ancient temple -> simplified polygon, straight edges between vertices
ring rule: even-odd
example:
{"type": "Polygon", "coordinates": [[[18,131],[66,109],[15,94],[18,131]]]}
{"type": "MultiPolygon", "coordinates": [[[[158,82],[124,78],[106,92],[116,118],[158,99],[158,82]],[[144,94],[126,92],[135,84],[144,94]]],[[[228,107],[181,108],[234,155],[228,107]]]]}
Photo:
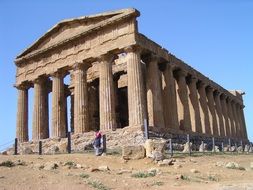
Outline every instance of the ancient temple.
{"type": "Polygon", "coordinates": [[[17,68],[15,86],[18,91],[18,101],[16,135],[20,142],[28,142],[28,119],[29,89],[34,88],[33,107],[32,140],[60,137],[65,137],[69,127],[73,133],[84,133],[99,128],[103,131],[114,130],[126,127],[142,130],[146,119],[150,131],[177,134],[190,134],[214,137],[227,137],[234,139],[247,140],[247,134],[243,109],[244,107],[241,91],[228,91],[188,65],[142,34],[138,32],[137,18],[140,14],[136,9],[125,9],[115,11],[61,21],[52,28],[32,45],[16,57],[15,63],[17,68]],[[64,79],[68,74],[70,78],[70,84],[64,84],[64,79]],[[49,118],[49,104],[51,104],[51,122],[49,118]],[[68,128],[68,115],[72,117],[68,128]],[[67,97],[71,98],[71,103],[67,104],[67,97]],[[48,98],[51,92],[52,102],[48,98]],[[52,123],[49,131],[49,122],[52,123]]]}

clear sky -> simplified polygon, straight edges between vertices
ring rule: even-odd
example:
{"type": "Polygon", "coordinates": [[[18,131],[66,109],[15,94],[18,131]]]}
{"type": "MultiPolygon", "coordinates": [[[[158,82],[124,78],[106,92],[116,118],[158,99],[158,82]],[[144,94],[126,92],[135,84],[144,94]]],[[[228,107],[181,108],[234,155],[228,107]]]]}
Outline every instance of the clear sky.
{"type": "MultiPolygon", "coordinates": [[[[253,57],[253,1],[249,0],[190,0],[186,1],[180,0],[120,0],[89,0],[56,0],[52,1],[48,0],[0,0],[0,145],[13,140],[15,136],[17,97],[16,89],[12,87],[15,82],[15,66],[14,61],[15,57],[58,22],[63,19],[70,18],[123,8],[134,7],[140,11],[142,15],[138,18],[139,26],[139,31],[167,49],[181,59],[208,77],[227,89],[236,89],[245,91],[244,101],[245,105],[245,115],[249,139],[253,142],[253,108],[252,104],[253,98],[253,87],[252,83],[253,67],[252,63],[253,57]]],[[[29,127],[31,135],[32,106],[32,93],[30,93],[29,127]]]]}

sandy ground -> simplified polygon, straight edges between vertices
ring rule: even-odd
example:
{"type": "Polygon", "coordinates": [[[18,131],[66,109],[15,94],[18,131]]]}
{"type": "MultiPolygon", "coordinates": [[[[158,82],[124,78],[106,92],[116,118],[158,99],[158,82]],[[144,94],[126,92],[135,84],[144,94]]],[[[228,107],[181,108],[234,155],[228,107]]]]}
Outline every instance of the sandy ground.
{"type": "Polygon", "coordinates": [[[253,190],[253,169],[250,169],[250,163],[253,162],[253,155],[220,155],[210,156],[192,157],[176,158],[175,165],[169,166],[159,166],[150,159],[146,159],[134,161],[123,161],[120,156],[112,155],[97,157],[92,154],[63,154],[59,155],[46,155],[40,156],[36,155],[0,156],[0,163],[9,160],[15,162],[19,160],[26,165],[17,165],[13,167],[0,167],[0,190],[13,190],[11,189],[25,190],[29,189],[34,190],[51,190],[64,189],[68,190],[83,189],[87,190],[92,189],[99,189],[103,190],[110,189],[128,190],[132,189],[136,190],[141,189],[157,189],[166,190],[170,189],[181,190],[207,190],[211,189],[228,190],[238,190],[242,189],[247,190],[253,190]],[[143,178],[132,177],[134,174],[139,172],[144,173],[151,169],[157,169],[156,175],[143,178]],[[228,162],[236,162],[241,166],[246,170],[232,169],[228,169],[221,165],[228,162]],[[60,166],[56,169],[49,170],[38,168],[42,165],[49,162],[57,163],[60,166]],[[69,168],[63,164],[67,162],[73,162],[82,166],[82,168],[69,168]],[[100,166],[108,166],[109,170],[105,171],[95,171],[100,166]],[[195,172],[191,171],[195,168],[195,172]]]}

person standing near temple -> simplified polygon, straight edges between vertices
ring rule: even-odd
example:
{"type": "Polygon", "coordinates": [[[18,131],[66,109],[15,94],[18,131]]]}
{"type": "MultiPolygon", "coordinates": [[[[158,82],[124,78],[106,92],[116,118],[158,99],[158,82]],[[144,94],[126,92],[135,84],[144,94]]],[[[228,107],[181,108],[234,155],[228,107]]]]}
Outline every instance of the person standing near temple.
{"type": "Polygon", "coordinates": [[[103,149],[101,147],[102,133],[98,130],[100,129],[96,129],[95,134],[95,138],[93,144],[95,150],[95,154],[96,156],[100,156],[103,152],[103,149]]]}

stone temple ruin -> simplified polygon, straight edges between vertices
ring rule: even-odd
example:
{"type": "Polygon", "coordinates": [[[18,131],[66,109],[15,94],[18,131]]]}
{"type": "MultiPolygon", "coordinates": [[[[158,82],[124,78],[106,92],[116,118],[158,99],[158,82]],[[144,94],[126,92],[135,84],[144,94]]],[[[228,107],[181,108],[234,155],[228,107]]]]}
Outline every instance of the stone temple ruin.
{"type": "MultiPolygon", "coordinates": [[[[61,21],[52,28],[16,58],[15,62],[17,67],[15,87],[18,91],[18,101],[16,135],[20,143],[29,141],[28,132],[28,106],[29,102],[28,95],[29,89],[34,88],[32,134],[32,141],[51,138],[64,138],[69,129],[73,134],[88,134],[97,127],[105,133],[117,135],[117,131],[125,129],[142,132],[144,128],[144,120],[147,120],[150,132],[157,134],[182,135],[187,134],[203,137],[230,138],[236,140],[248,141],[243,110],[244,106],[241,91],[228,91],[188,65],[142,34],[138,32],[137,18],[140,14],[137,9],[126,9],[66,20],[61,21]],[[49,130],[49,93],[52,97],[51,125],[49,130]],[[70,78],[70,84],[64,84],[64,79],[68,74],[70,78]],[[67,104],[67,97],[71,98],[71,103],[67,104]],[[70,126],[68,126],[68,115],[70,115],[70,126]]],[[[123,144],[124,137],[119,137],[123,144]]]]}

